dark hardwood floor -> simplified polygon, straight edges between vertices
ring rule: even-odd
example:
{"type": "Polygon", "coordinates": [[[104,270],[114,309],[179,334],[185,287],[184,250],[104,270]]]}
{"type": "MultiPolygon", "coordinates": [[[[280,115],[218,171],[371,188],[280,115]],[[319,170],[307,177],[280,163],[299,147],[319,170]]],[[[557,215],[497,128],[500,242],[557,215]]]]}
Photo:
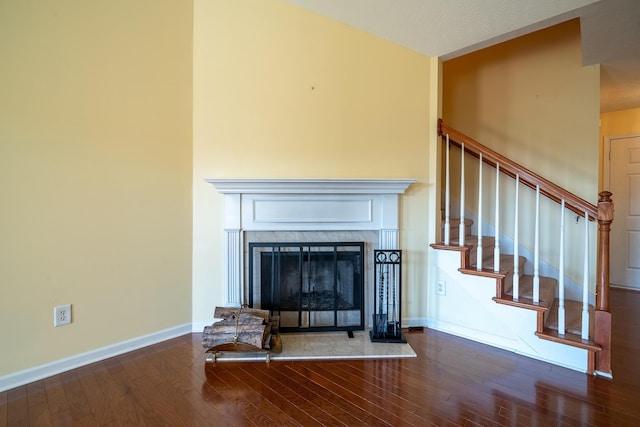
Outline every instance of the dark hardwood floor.
{"type": "Polygon", "coordinates": [[[200,334],[188,335],[0,393],[0,426],[54,425],[59,426],[199,426],[280,426],[284,425],[375,426],[435,425],[468,426],[476,425],[535,426],[640,426],[640,292],[611,290],[611,308],[613,315],[613,380],[586,375],[431,330],[405,334],[419,357],[408,359],[282,362],[222,362],[205,366],[200,334]]]}

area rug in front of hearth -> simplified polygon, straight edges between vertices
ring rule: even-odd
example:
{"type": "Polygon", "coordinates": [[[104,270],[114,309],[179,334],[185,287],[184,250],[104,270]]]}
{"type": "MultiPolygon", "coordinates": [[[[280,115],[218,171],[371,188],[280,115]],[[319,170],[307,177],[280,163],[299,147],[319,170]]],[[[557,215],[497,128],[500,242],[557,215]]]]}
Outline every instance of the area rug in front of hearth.
{"type": "MultiPolygon", "coordinates": [[[[282,345],[282,353],[271,353],[271,360],[322,360],[355,359],[402,358],[416,357],[416,354],[408,343],[391,343],[371,342],[368,331],[353,331],[354,338],[349,338],[347,332],[281,333],[282,345]]],[[[264,353],[248,353],[236,354],[229,352],[220,355],[219,361],[240,361],[265,360],[264,353]]]]}

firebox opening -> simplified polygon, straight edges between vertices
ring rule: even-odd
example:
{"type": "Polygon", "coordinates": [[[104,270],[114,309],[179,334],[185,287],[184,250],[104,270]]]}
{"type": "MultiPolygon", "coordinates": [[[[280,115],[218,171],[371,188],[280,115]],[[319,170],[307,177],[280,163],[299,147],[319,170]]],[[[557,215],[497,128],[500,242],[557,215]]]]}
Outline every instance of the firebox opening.
{"type": "Polygon", "coordinates": [[[280,316],[280,328],[281,332],[360,330],[364,329],[364,242],[282,243],[260,243],[249,243],[249,305],[256,308],[267,309],[274,315],[280,316]]]}

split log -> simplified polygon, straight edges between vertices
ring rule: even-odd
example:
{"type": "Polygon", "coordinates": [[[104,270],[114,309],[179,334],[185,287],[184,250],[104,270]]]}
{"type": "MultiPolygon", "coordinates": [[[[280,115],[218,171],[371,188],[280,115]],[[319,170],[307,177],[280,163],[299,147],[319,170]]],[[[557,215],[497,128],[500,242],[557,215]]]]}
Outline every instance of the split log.
{"type": "Polygon", "coordinates": [[[249,324],[225,324],[221,322],[216,322],[210,327],[205,327],[203,334],[203,347],[208,348],[225,343],[234,343],[237,335],[237,342],[248,344],[252,345],[259,349],[264,348],[265,341],[268,339],[270,334],[265,325],[249,324]]]}
{"type": "Polygon", "coordinates": [[[223,319],[215,323],[229,324],[227,325],[244,324],[253,324],[260,325],[269,323],[262,317],[247,313],[242,312],[237,316],[227,318],[223,318],[223,319]]]}
{"type": "Polygon", "coordinates": [[[266,323],[269,319],[271,313],[267,310],[264,310],[245,307],[240,308],[228,307],[216,307],[214,313],[214,318],[221,319],[227,319],[231,318],[235,319],[240,313],[247,313],[252,315],[261,317],[266,323]]]}

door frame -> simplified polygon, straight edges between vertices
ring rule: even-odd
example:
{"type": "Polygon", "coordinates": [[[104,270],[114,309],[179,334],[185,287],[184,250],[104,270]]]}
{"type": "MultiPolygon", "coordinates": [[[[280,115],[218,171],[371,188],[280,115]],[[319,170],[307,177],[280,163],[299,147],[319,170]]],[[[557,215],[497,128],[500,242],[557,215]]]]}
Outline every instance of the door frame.
{"type": "Polygon", "coordinates": [[[634,133],[630,134],[609,136],[604,136],[603,154],[605,158],[603,162],[603,189],[608,189],[610,185],[610,181],[611,159],[611,140],[640,137],[640,133],[634,133]]]}
{"type": "MultiPolygon", "coordinates": [[[[603,190],[610,190],[610,172],[612,168],[611,161],[611,146],[612,140],[638,138],[640,138],[640,133],[633,133],[631,134],[620,135],[610,136],[604,136],[604,142],[603,151],[604,158],[603,165],[603,177],[602,181],[603,185],[603,190]]],[[[637,290],[637,288],[633,288],[622,286],[610,285],[611,287],[616,288],[624,289],[637,290]]],[[[616,196],[614,193],[612,196],[615,205],[615,200],[616,196]]],[[[614,222],[615,220],[615,213],[614,215],[614,222]]]]}

